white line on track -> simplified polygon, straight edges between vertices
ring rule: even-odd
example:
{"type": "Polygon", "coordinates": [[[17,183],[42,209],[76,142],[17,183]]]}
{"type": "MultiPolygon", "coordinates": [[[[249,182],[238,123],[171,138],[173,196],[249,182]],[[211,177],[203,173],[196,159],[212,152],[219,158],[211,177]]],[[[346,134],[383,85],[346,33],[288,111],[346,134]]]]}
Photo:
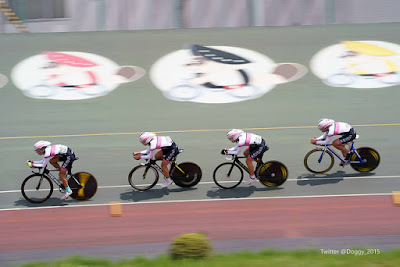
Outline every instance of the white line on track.
{"type": "MultiPolygon", "coordinates": [[[[376,196],[386,196],[394,194],[391,192],[389,193],[380,193],[358,194],[349,194],[327,195],[321,195],[299,196],[287,196],[265,197],[243,198],[239,199],[235,198],[225,199],[208,199],[186,200],[182,200],[160,201],[138,202],[130,203],[121,203],[121,205],[156,204],[174,203],[191,202],[197,202],[220,201],[239,201],[254,200],[277,199],[285,199],[308,198],[316,198],[339,197],[353,197],[376,196]]],[[[37,209],[44,209],[67,208],[88,207],[109,206],[111,203],[105,203],[103,204],[88,204],[68,206],[56,206],[38,207],[18,208],[0,209],[0,211],[28,210],[37,209]]]]}
{"type": "MultiPolygon", "coordinates": [[[[334,180],[341,179],[345,180],[360,179],[387,179],[400,178],[400,176],[362,176],[352,177],[339,176],[335,177],[314,177],[306,178],[308,177],[292,179],[287,179],[288,182],[299,181],[320,180],[334,180]]],[[[111,186],[101,186],[97,187],[100,189],[117,188],[129,188],[132,186],[128,185],[115,185],[111,186]]],[[[8,190],[6,191],[0,191],[0,194],[9,193],[19,193],[22,191],[18,190],[8,190]]],[[[199,185],[212,184],[216,184],[213,182],[200,182],[199,185]]]]}

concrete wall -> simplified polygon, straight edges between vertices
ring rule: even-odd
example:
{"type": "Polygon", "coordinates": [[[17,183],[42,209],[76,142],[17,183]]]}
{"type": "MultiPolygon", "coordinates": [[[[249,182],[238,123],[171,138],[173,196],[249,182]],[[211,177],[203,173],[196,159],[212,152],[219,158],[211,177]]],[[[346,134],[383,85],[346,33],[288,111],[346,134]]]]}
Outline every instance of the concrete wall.
{"type": "MultiPolygon", "coordinates": [[[[21,19],[31,32],[59,32],[113,30],[134,30],[184,28],[233,27],[266,26],[310,25],[327,24],[368,23],[389,22],[399,22],[400,1],[396,0],[65,0],[64,10],[65,18],[49,19],[21,19]]],[[[0,32],[17,32],[16,28],[2,15],[0,19],[0,32]]],[[[43,8],[49,4],[43,2],[43,8]]],[[[22,6],[24,0],[19,0],[22,6]]]]}

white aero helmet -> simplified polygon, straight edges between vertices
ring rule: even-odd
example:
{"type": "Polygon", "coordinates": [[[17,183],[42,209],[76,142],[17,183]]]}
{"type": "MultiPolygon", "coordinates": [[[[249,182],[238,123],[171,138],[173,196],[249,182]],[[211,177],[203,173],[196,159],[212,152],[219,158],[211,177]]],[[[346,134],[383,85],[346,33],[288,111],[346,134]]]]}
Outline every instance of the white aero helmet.
{"type": "Polygon", "coordinates": [[[156,136],[156,134],[151,132],[145,132],[141,134],[139,138],[139,141],[144,145],[148,144],[152,138],[156,136]]]}
{"type": "Polygon", "coordinates": [[[318,125],[318,129],[322,131],[334,123],[334,120],[325,118],[323,118],[319,120],[318,125]]]}
{"type": "Polygon", "coordinates": [[[240,134],[244,133],[244,131],[239,129],[232,129],[227,132],[227,138],[232,141],[236,141],[239,137],[240,134]]]}
{"type": "Polygon", "coordinates": [[[34,150],[36,150],[47,147],[47,146],[51,145],[51,143],[47,141],[39,140],[41,141],[36,142],[34,145],[34,150]]]}

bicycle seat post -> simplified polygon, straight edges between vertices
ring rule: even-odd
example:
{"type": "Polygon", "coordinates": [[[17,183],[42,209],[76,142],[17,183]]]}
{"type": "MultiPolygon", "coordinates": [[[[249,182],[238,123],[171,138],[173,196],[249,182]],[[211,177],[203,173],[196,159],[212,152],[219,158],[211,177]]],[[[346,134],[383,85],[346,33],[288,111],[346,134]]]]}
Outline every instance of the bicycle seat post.
{"type": "Polygon", "coordinates": [[[256,168],[258,168],[262,163],[261,159],[260,158],[256,158],[256,168]]]}
{"type": "Polygon", "coordinates": [[[175,168],[176,162],[176,157],[174,157],[171,161],[171,163],[169,169],[169,174],[171,175],[172,170],[175,168]]]}

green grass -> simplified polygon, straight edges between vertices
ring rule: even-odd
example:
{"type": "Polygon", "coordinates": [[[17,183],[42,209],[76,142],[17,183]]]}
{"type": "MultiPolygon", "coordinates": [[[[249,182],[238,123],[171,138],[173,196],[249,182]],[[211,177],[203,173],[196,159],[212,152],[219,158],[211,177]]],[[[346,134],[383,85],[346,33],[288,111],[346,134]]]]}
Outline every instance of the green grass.
{"type": "MultiPolygon", "coordinates": [[[[165,255],[152,259],[140,257],[116,261],[96,258],[89,258],[78,256],[52,262],[38,262],[20,265],[26,267],[79,267],[102,266],[110,266],[123,267],[127,266],[150,267],[157,267],[161,266],[166,267],[199,267],[203,266],[212,267],[237,267],[246,266],[256,267],[260,266],[279,267],[283,266],[288,267],[292,266],[296,267],[301,266],[370,266],[398,266],[400,259],[400,250],[396,250],[383,252],[379,254],[361,256],[349,255],[342,255],[322,254],[319,250],[307,251],[284,251],[264,250],[256,253],[250,252],[246,252],[223,254],[217,254],[207,259],[199,260],[172,260],[169,256],[165,255]]],[[[359,249],[365,252],[368,249],[359,249]]]]}

